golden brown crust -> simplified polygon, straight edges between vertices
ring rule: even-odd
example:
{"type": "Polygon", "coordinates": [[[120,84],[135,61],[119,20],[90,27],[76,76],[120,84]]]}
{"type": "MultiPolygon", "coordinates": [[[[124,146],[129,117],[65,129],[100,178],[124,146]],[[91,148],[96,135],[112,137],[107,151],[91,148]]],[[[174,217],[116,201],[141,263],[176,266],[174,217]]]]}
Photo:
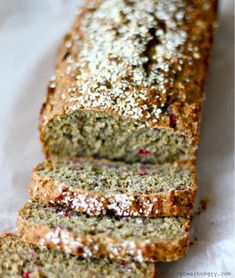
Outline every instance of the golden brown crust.
{"type": "Polygon", "coordinates": [[[165,261],[172,261],[177,260],[186,254],[189,241],[189,222],[186,221],[184,225],[185,235],[181,236],[179,239],[171,241],[162,241],[151,243],[147,241],[137,242],[131,242],[124,239],[122,241],[107,237],[97,237],[89,235],[83,236],[78,233],[68,231],[58,227],[50,227],[45,225],[35,224],[29,222],[21,217],[22,209],[19,212],[17,220],[17,235],[21,236],[24,241],[69,253],[75,255],[79,255],[86,258],[91,257],[100,257],[104,256],[113,259],[117,259],[129,261],[144,261],[148,262],[165,261]]]}
{"type": "Polygon", "coordinates": [[[12,234],[14,233],[7,232],[1,235],[0,236],[0,243],[4,238],[8,238],[9,237],[10,238],[16,235],[12,234]]]}
{"type": "MultiPolygon", "coordinates": [[[[174,76],[166,74],[166,80],[173,78],[173,81],[166,81],[165,92],[164,94],[160,91],[150,92],[145,103],[139,106],[152,105],[155,101],[156,95],[160,95],[160,103],[165,105],[164,111],[153,121],[154,116],[148,120],[144,115],[139,118],[155,128],[168,128],[173,129],[177,132],[185,134],[192,138],[195,146],[197,145],[203,93],[208,63],[208,59],[212,42],[213,24],[215,20],[217,0],[191,1],[185,1],[183,8],[185,14],[186,22],[182,22],[176,29],[176,31],[185,32],[187,36],[186,40],[180,47],[180,54],[172,55],[169,66],[171,67],[170,73],[176,71],[174,76]],[[176,116],[176,126],[172,128],[169,115],[169,111],[176,116]],[[179,63],[182,58],[182,65],[179,63]],[[191,48],[195,49],[192,52],[191,48]]],[[[44,128],[47,123],[63,114],[67,114],[73,111],[76,106],[79,109],[103,111],[105,113],[116,114],[122,117],[124,116],[114,109],[100,106],[81,107],[81,99],[76,101],[76,98],[81,92],[76,92],[78,73],[75,66],[75,72],[67,73],[68,67],[80,62],[79,57],[81,49],[79,45],[86,43],[87,36],[82,27],[85,19],[100,8],[100,1],[88,1],[79,14],[69,35],[66,36],[59,52],[57,63],[56,79],[49,86],[47,99],[42,109],[40,124],[41,136],[42,142],[44,139],[44,128]]],[[[177,4],[170,3],[169,5],[175,5],[176,10],[178,9],[177,4]]],[[[135,89],[129,83],[129,90],[135,89]]]]}
{"type": "Polygon", "coordinates": [[[59,205],[66,205],[76,211],[88,213],[90,215],[102,215],[111,213],[118,216],[158,217],[163,216],[183,216],[191,214],[197,191],[196,172],[194,163],[190,161],[182,161],[178,164],[187,164],[192,173],[192,182],[195,186],[190,189],[174,190],[153,194],[134,194],[132,195],[123,193],[119,194],[112,193],[107,194],[100,192],[89,192],[85,190],[80,190],[70,186],[62,182],[56,181],[51,178],[44,176],[38,176],[37,171],[41,168],[41,164],[35,167],[33,172],[29,189],[29,194],[32,200],[59,205]],[[75,200],[76,206],[72,206],[75,200]]]}

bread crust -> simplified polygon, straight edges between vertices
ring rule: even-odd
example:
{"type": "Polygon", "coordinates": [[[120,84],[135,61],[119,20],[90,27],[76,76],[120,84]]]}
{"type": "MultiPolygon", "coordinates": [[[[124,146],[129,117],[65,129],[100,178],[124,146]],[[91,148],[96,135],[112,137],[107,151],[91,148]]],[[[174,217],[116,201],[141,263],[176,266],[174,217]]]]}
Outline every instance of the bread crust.
{"type": "Polygon", "coordinates": [[[32,200],[57,205],[67,206],[78,212],[84,212],[92,216],[111,214],[118,216],[158,217],[163,216],[185,216],[191,214],[196,196],[197,186],[195,163],[191,161],[181,161],[177,164],[186,164],[192,172],[192,188],[186,189],[171,190],[167,192],[161,192],[153,194],[132,194],[118,193],[92,192],[75,188],[57,180],[45,176],[41,176],[37,174],[38,169],[40,169],[42,165],[40,164],[35,167],[32,174],[31,182],[29,188],[29,194],[32,200]]]}
{"type": "Polygon", "coordinates": [[[104,256],[113,259],[142,262],[173,261],[177,260],[186,254],[189,242],[189,220],[186,220],[182,228],[184,230],[184,234],[175,240],[167,241],[158,241],[154,242],[146,241],[137,242],[125,240],[126,239],[119,240],[107,237],[88,235],[84,236],[76,232],[69,231],[58,226],[52,227],[45,225],[36,224],[26,220],[21,215],[24,211],[24,207],[18,212],[17,225],[17,235],[21,236],[24,241],[69,253],[75,255],[79,255],[85,258],[94,257],[100,257],[104,256]]]}
{"type": "Polygon", "coordinates": [[[14,239],[15,234],[8,232],[5,233],[0,236],[0,241],[2,241],[4,239],[9,237],[10,239],[12,237],[14,239]]]}
{"type": "MultiPolygon", "coordinates": [[[[174,77],[173,85],[166,82],[169,86],[170,90],[163,96],[162,92],[159,92],[167,107],[166,112],[162,113],[157,121],[149,120],[143,115],[140,120],[147,123],[151,128],[164,128],[173,130],[175,133],[184,134],[193,141],[192,148],[196,151],[198,143],[199,129],[202,105],[204,95],[203,95],[210,51],[212,43],[213,30],[213,26],[216,16],[217,4],[217,0],[206,0],[202,3],[196,0],[191,3],[195,9],[192,13],[188,7],[189,3],[185,3],[184,9],[189,19],[186,30],[187,38],[184,46],[181,47],[185,57],[189,54],[192,64],[185,64],[182,70],[182,76],[191,80],[189,83],[179,84],[181,81],[174,77]],[[176,116],[176,126],[172,127],[169,114],[169,110],[176,116]],[[189,46],[191,43],[195,49],[199,49],[197,53],[192,52],[188,53],[189,46]]],[[[79,100],[71,101],[71,88],[77,88],[77,83],[76,76],[72,74],[65,74],[67,66],[69,65],[67,57],[73,57],[76,61],[73,63],[79,63],[80,61],[75,59],[78,55],[79,50],[77,41],[79,36],[79,44],[86,43],[86,36],[81,27],[84,18],[90,15],[100,7],[100,1],[88,1],[81,10],[75,21],[70,33],[66,35],[59,51],[56,69],[56,79],[50,82],[46,100],[41,110],[40,123],[40,136],[46,152],[45,141],[45,127],[49,121],[54,120],[66,114],[73,112],[75,106],[79,107],[78,110],[85,110],[102,112],[106,114],[115,115],[119,116],[125,119],[120,113],[111,109],[100,106],[82,107],[79,100]],[[61,92],[63,92],[63,98],[61,98],[61,92]],[[93,4],[94,8],[90,8],[93,4]],[[53,89],[51,85],[53,82],[53,89]]],[[[146,99],[146,105],[152,105],[156,97],[154,93],[146,99]]],[[[173,59],[173,63],[176,67],[180,66],[177,55],[173,59]]],[[[129,83],[129,91],[133,89],[129,83]]],[[[130,114],[127,118],[133,118],[130,114]]]]}

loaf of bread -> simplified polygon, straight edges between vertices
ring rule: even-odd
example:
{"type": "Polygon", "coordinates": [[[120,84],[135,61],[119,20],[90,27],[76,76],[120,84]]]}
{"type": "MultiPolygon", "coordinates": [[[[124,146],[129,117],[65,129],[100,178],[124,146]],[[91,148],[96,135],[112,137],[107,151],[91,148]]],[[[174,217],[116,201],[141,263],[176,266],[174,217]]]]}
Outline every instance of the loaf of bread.
{"type": "Polygon", "coordinates": [[[34,278],[38,277],[49,278],[76,278],[80,277],[87,278],[99,278],[103,277],[108,278],[134,278],[139,277],[144,278],[148,277],[152,278],[156,278],[155,266],[152,264],[128,262],[120,262],[110,261],[106,259],[98,259],[86,260],[57,251],[39,247],[25,242],[20,238],[13,234],[6,234],[0,238],[0,278],[34,278]]]}
{"type": "Polygon", "coordinates": [[[116,259],[141,262],[146,261],[150,262],[157,261],[169,261],[176,260],[183,256],[187,250],[189,239],[189,222],[187,219],[174,217],[154,218],[149,218],[127,217],[117,218],[108,216],[98,217],[90,217],[86,214],[82,214],[66,208],[53,206],[49,206],[35,202],[29,202],[19,211],[17,222],[17,233],[24,240],[30,243],[39,244],[76,255],[80,255],[85,258],[105,256],[111,259],[116,259]]]}
{"type": "Polygon", "coordinates": [[[6,278],[11,277],[51,277],[105,277],[110,278],[155,277],[155,266],[151,262],[177,260],[186,254],[189,242],[190,215],[196,195],[197,187],[194,161],[197,149],[204,87],[211,45],[217,4],[217,0],[87,0],[78,15],[70,32],[65,37],[58,53],[55,76],[49,83],[46,100],[41,110],[40,125],[40,137],[48,160],[35,167],[29,189],[31,200],[19,211],[17,221],[17,235],[9,234],[0,238],[0,277],[6,278]]]}
{"type": "Polygon", "coordinates": [[[47,99],[42,108],[40,125],[41,139],[47,156],[86,156],[103,157],[114,160],[123,160],[129,162],[157,162],[194,159],[198,143],[199,127],[204,86],[215,18],[216,0],[171,0],[167,1],[163,0],[89,0],[85,5],[77,17],[70,33],[66,35],[60,50],[58,58],[55,78],[49,84],[47,99]]]}
{"type": "Polygon", "coordinates": [[[113,162],[102,159],[73,159],[46,161],[36,166],[33,171],[31,183],[29,189],[30,196],[32,200],[58,205],[66,206],[76,211],[85,212],[90,215],[110,214],[118,216],[141,216],[145,217],[168,216],[180,216],[189,215],[192,211],[197,189],[195,167],[193,163],[189,161],[161,164],[163,165],[142,164],[138,163],[128,164],[121,162],[113,162]]]}

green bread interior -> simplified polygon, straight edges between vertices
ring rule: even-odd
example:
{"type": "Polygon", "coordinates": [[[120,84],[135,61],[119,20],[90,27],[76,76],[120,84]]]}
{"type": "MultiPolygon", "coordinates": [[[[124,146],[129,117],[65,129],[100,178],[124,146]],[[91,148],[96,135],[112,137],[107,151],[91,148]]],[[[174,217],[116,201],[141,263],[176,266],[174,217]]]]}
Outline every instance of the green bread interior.
{"type": "Polygon", "coordinates": [[[99,112],[89,111],[81,111],[76,111],[60,116],[56,119],[49,121],[46,126],[44,132],[44,145],[46,152],[52,156],[75,156],[79,157],[90,156],[100,158],[107,158],[113,160],[120,160],[128,162],[137,162],[137,161],[154,163],[159,162],[181,160],[185,160],[194,158],[194,150],[191,140],[183,134],[180,134],[169,128],[154,129],[150,127],[143,127],[142,123],[137,121],[125,120],[120,117],[99,112]],[[140,150],[145,150],[149,154],[142,154],[140,150]]]}
{"type": "Polygon", "coordinates": [[[73,211],[62,207],[53,206],[48,206],[35,202],[30,202],[25,207],[21,215],[22,218],[33,224],[46,225],[53,228],[58,227],[69,231],[76,232],[83,236],[90,235],[97,237],[107,238],[108,237],[119,240],[129,240],[138,242],[148,240],[155,242],[160,241],[167,241],[176,240],[187,233],[182,226],[186,221],[184,218],[174,217],[152,218],[139,218],[125,217],[118,219],[114,217],[107,216],[99,217],[89,217],[88,215],[73,211]]]}
{"type": "Polygon", "coordinates": [[[178,163],[166,164],[161,165],[141,164],[140,163],[128,164],[120,162],[113,162],[105,160],[95,159],[71,159],[69,160],[54,160],[51,162],[42,164],[37,170],[37,175],[43,178],[44,177],[49,178],[57,182],[65,184],[69,187],[76,187],[77,189],[90,191],[99,193],[103,192],[107,194],[118,194],[122,193],[131,194],[148,194],[160,192],[167,192],[171,190],[185,190],[192,189],[194,185],[193,176],[191,170],[187,165],[178,163]]]}
{"type": "Polygon", "coordinates": [[[41,248],[24,242],[18,237],[14,235],[10,235],[1,239],[0,240],[0,277],[3,278],[41,277],[54,278],[76,278],[80,277],[87,278],[123,278],[139,277],[146,278],[151,265],[144,263],[140,264],[136,263],[132,263],[108,261],[107,259],[102,259],[84,260],[77,257],[68,255],[68,254],[53,250],[48,250],[45,248],[41,248]]]}

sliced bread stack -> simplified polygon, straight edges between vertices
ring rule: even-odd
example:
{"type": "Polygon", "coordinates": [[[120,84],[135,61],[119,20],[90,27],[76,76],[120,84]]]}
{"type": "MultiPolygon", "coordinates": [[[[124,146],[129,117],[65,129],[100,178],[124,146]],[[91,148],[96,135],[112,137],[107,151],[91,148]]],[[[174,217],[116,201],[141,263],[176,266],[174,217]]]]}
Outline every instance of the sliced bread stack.
{"type": "Polygon", "coordinates": [[[47,98],[41,110],[40,127],[41,139],[46,156],[46,160],[34,168],[29,189],[30,199],[19,212],[17,222],[17,236],[9,235],[0,239],[0,248],[4,254],[0,269],[6,277],[32,277],[36,275],[46,277],[109,277],[155,277],[155,268],[153,262],[177,260],[185,254],[188,248],[190,219],[197,191],[195,163],[204,86],[211,43],[216,10],[216,0],[189,1],[183,0],[142,0],[88,0],[80,11],[70,32],[64,39],[58,55],[55,78],[49,84],[47,98]],[[31,249],[34,255],[28,258],[31,249]]]}

